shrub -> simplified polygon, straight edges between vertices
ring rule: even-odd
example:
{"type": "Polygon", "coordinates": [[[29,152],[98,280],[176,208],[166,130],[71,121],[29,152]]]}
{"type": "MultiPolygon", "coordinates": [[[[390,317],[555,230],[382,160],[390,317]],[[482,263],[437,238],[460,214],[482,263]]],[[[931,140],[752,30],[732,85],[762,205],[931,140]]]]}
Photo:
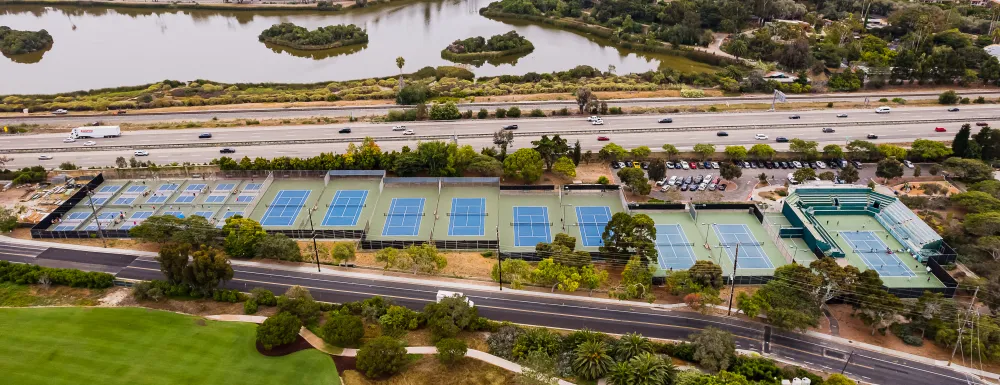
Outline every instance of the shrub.
{"type": "Polygon", "coordinates": [[[494,255],[493,251],[485,251],[480,253],[481,255],[482,256],[486,258],[492,258],[494,255]]]}
{"type": "Polygon", "coordinates": [[[489,114],[487,110],[485,108],[481,108],[477,114],[477,118],[480,119],[484,119],[488,118],[489,114]]]}
{"type": "Polygon", "coordinates": [[[512,106],[507,112],[507,116],[513,118],[518,118],[521,116],[521,112],[520,108],[516,106],[512,106]]]}
{"type": "Polygon", "coordinates": [[[333,345],[343,347],[348,347],[355,346],[360,339],[364,336],[364,326],[362,321],[359,317],[355,316],[337,313],[339,314],[331,314],[327,321],[321,326],[320,334],[325,341],[333,345]]]}
{"type": "Polygon", "coordinates": [[[495,114],[496,118],[505,118],[507,114],[507,110],[503,108],[498,108],[495,110],[495,114]]]}
{"type": "Polygon", "coordinates": [[[613,115],[619,115],[623,114],[621,107],[610,107],[609,109],[609,113],[613,115]]]}
{"type": "Polygon", "coordinates": [[[298,318],[293,314],[286,312],[280,312],[275,315],[266,319],[262,324],[257,327],[256,336],[256,341],[263,346],[265,350],[271,350],[273,347],[288,344],[294,342],[302,325],[298,318]]]}
{"type": "Polygon", "coordinates": [[[250,315],[248,314],[253,314],[257,313],[258,309],[258,303],[252,298],[244,302],[244,313],[250,315]]]}
{"type": "Polygon", "coordinates": [[[530,111],[529,117],[544,117],[546,116],[544,112],[540,109],[534,109],[530,111]]]}
{"type": "Polygon", "coordinates": [[[610,180],[605,176],[601,176],[597,179],[596,183],[604,185],[610,184],[610,180]]]}
{"type": "Polygon", "coordinates": [[[959,102],[959,97],[955,91],[950,90],[944,92],[940,94],[938,100],[939,104],[945,104],[943,105],[951,104],[955,104],[959,102]]]}
{"type": "Polygon", "coordinates": [[[221,289],[213,291],[213,300],[220,302],[224,302],[235,303],[245,301],[248,299],[248,296],[236,290],[221,289]]]}
{"type": "Polygon", "coordinates": [[[308,290],[297,285],[289,288],[284,295],[277,299],[277,306],[279,311],[292,313],[298,317],[303,323],[308,325],[314,322],[318,316],[320,311],[320,306],[312,297],[308,290]]]}
{"type": "Polygon", "coordinates": [[[464,341],[454,338],[445,338],[436,343],[435,345],[437,349],[437,358],[442,364],[449,365],[456,363],[466,355],[467,350],[467,346],[464,341]]]}
{"type": "Polygon", "coordinates": [[[879,102],[885,103],[888,102],[888,99],[886,98],[881,98],[880,97],[879,102]]]}
{"type": "Polygon", "coordinates": [[[250,296],[253,301],[260,305],[267,306],[277,306],[277,299],[273,293],[269,290],[262,288],[254,288],[251,292],[250,296]]]}
{"type": "Polygon", "coordinates": [[[897,104],[906,104],[906,99],[899,97],[895,97],[897,98],[893,98],[892,101],[893,102],[897,104]]]}
{"type": "Polygon", "coordinates": [[[108,288],[114,285],[114,275],[98,272],[84,272],[80,270],[42,267],[37,265],[23,264],[16,264],[6,261],[0,261],[0,282],[12,282],[18,284],[36,284],[42,275],[48,276],[51,284],[95,289],[108,288]]]}
{"type": "Polygon", "coordinates": [[[519,327],[511,324],[503,324],[498,328],[496,332],[491,333],[487,339],[487,344],[489,347],[489,353],[502,358],[513,361],[515,358],[513,352],[514,347],[516,342],[525,331],[519,327]]]}
{"type": "Polygon", "coordinates": [[[408,330],[414,330],[420,325],[421,319],[421,315],[405,307],[392,305],[378,318],[378,322],[382,329],[383,334],[388,336],[399,337],[403,336],[408,330]]]}
{"type": "Polygon", "coordinates": [[[360,348],[357,353],[357,368],[369,378],[375,378],[394,374],[398,372],[405,366],[407,359],[406,354],[406,350],[402,342],[387,336],[381,336],[370,341],[360,348]]]}
{"type": "Polygon", "coordinates": [[[681,90],[681,97],[688,98],[700,98],[705,97],[704,91],[699,89],[686,88],[681,90]]]}
{"type": "Polygon", "coordinates": [[[562,343],[559,335],[545,328],[534,328],[519,336],[514,345],[512,353],[515,358],[524,358],[530,351],[541,351],[551,356],[556,357],[562,350],[562,343]]]}

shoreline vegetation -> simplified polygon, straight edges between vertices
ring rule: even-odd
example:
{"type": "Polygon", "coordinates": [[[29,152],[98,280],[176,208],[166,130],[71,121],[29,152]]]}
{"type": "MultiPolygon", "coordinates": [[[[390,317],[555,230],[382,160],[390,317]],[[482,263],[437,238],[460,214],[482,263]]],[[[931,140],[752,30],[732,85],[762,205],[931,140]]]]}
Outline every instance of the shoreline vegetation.
{"type": "Polygon", "coordinates": [[[480,63],[492,59],[505,58],[515,56],[522,56],[531,53],[534,49],[533,44],[514,30],[506,33],[492,36],[488,40],[481,36],[472,37],[462,40],[456,40],[447,47],[441,51],[441,57],[446,60],[462,63],[480,63]]]}
{"type": "Polygon", "coordinates": [[[314,12],[318,11],[333,12],[349,9],[358,9],[391,2],[386,0],[380,1],[365,2],[365,5],[351,4],[346,6],[332,1],[310,1],[306,3],[258,4],[220,3],[204,4],[193,1],[187,2],[164,1],[150,2],[133,1],[129,0],[121,1],[77,0],[0,0],[0,6],[27,5],[54,6],[68,6],[114,8],[132,8],[172,10],[181,9],[204,10],[237,11],[295,11],[314,12]]]}
{"type": "Polygon", "coordinates": [[[45,51],[51,48],[54,42],[52,37],[44,28],[38,31],[16,30],[6,26],[0,26],[0,53],[6,56],[11,56],[26,55],[45,51]]]}
{"type": "Polygon", "coordinates": [[[308,51],[315,51],[326,50],[368,43],[368,35],[366,31],[353,24],[347,25],[335,25],[318,28],[314,30],[309,30],[291,23],[282,23],[273,25],[261,33],[258,37],[259,41],[279,46],[308,51]]]}

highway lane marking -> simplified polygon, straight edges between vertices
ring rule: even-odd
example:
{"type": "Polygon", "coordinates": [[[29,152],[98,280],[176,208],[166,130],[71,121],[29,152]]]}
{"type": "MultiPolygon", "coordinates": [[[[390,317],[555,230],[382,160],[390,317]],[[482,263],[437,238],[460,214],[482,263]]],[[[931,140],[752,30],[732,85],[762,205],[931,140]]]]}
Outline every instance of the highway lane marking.
{"type": "Polygon", "coordinates": [[[0,252],[0,255],[5,255],[20,256],[32,258],[37,258],[37,254],[23,254],[5,251],[4,252],[0,252]]]}

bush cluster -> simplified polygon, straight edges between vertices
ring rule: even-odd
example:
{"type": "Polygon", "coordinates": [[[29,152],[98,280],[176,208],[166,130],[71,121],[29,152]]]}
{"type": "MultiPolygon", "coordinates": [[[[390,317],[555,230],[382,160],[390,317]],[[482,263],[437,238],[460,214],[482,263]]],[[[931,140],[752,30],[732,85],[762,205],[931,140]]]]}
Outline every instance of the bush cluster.
{"type": "Polygon", "coordinates": [[[43,29],[36,32],[32,31],[26,31],[14,30],[6,26],[0,26],[0,52],[6,55],[19,55],[38,51],[46,49],[53,44],[53,39],[49,33],[43,29]]]}
{"type": "Polygon", "coordinates": [[[258,37],[259,41],[267,42],[300,49],[321,50],[350,45],[368,43],[368,33],[355,25],[336,25],[321,27],[311,31],[291,23],[281,23],[273,25],[261,33],[258,37]]]}
{"type": "Polygon", "coordinates": [[[74,269],[51,268],[27,264],[17,264],[0,260],[0,282],[10,282],[18,284],[38,284],[43,277],[47,277],[48,284],[95,289],[108,288],[114,285],[114,275],[100,272],[86,272],[74,269]]]}

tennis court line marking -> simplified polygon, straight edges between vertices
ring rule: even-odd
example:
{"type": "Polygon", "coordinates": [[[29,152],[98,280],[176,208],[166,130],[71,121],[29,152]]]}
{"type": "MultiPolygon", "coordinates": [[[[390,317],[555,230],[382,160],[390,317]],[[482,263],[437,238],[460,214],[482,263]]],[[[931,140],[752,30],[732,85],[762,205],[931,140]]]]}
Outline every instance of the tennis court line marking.
{"type": "Polygon", "coordinates": [[[424,209],[425,202],[425,198],[391,198],[389,211],[386,215],[386,221],[383,227],[382,236],[419,236],[419,229],[422,222],[422,216],[418,216],[412,225],[391,225],[390,220],[397,215],[402,217],[401,221],[410,213],[409,208],[416,208],[415,214],[422,214],[424,209]],[[387,234],[390,228],[411,229],[411,233],[395,234],[387,234]],[[408,200],[416,201],[417,205],[408,205],[403,206],[398,203],[401,200],[408,200]],[[401,208],[403,212],[396,212],[401,208]]]}
{"type": "MultiPolygon", "coordinates": [[[[544,221],[539,224],[542,224],[545,230],[544,235],[545,238],[543,242],[551,242],[551,232],[549,224],[548,207],[546,206],[512,206],[513,222],[511,223],[523,223],[518,221],[519,218],[524,217],[532,217],[541,216],[544,221]],[[541,209],[537,214],[533,213],[526,214],[521,213],[521,209],[541,209]]],[[[525,238],[537,238],[543,235],[535,235],[533,227],[532,230],[531,235],[520,234],[522,230],[518,228],[522,226],[514,226],[515,247],[526,247],[533,246],[538,243],[529,245],[525,244],[522,244],[522,236],[525,238]]],[[[529,220],[528,223],[535,223],[529,220]]]]}
{"type": "MultiPolygon", "coordinates": [[[[753,260],[758,259],[765,261],[768,267],[741,267],[737,264],[737,269],[774,269],[774,267],[762,246],[755,244],[760,242],[752,233],[746,224],[715,224],[713,227],[721,243],[724,235],[736,236],[740,234],[745,234],[753,239],[754,245],[744,246],[751,248],[757,248],[761,255],[744,256],[744,259],[749,259],[753,260]],[[739,233],[723,233],[719,226],[723,225],[730,226],[740,226],[742,231],[739,233]]],[[[734,262],[734,255],[730,253],[730,247],[724,246],[725,253],[732,264],[734,262]]],[[[735,239],[739,244],[739,238],[735,239]]]]}
{"type": "Polygon", "coordinates": [[[449,227],[448,236],[468,236],[472,237],[485,235],[485,217],[478,214],[484,214],[486,207],[486,198],[466,198],[452,197],[452,204],[449,219],[449,227]],[[466,225],[456,225],[455,221],[457,216],[454,214],[466,214],[466,225]],[[473,214],[472,209],[476,209],[476,214],[478,224],[474,225],[469,225],[469,219],[473,216],[467,214],[473,214]],[[475,230],[476,234],[456,234],[455,228],[466,230],[475,230]],[[458,207],[465,209],[464,213],[457,212],[458,207]]]}

